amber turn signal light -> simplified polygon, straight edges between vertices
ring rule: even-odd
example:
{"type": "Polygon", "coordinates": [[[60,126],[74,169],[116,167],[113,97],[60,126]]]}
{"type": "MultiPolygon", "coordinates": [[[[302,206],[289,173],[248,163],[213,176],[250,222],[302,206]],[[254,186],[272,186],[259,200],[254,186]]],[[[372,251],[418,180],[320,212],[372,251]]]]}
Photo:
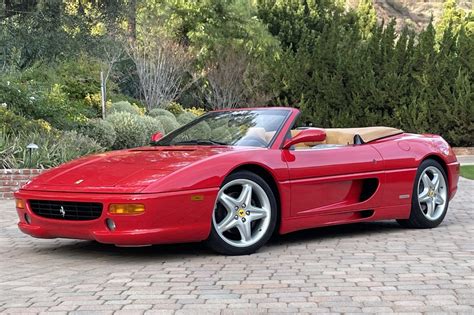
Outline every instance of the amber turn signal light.
{"type": "Polygon", "coordinates": [[[124,215],[129,215],[140,214],[144,212],[145,208],[143,204],[110,204],[109,207],[109,213],[113,214],[124,215]]]}
{"type": "Polygon", "coordinates": [[[25,209],[25,201],[22,199],[16,199],[16,208],[21,209],[25,209]]]}

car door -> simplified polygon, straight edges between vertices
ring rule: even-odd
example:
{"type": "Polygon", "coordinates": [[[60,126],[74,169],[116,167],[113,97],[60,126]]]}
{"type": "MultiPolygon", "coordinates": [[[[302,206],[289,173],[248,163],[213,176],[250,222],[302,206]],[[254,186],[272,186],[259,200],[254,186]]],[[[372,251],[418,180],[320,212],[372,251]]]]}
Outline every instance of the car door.
{"type": "Polygon", "coordinates": [[[382,157],[370,144],[350,145],[319,149],[307,149],[297,150],[291,149],[282,151],[283,157],[288,166],[291,194],[291,216],[307,216],[337,214],[355,210],[369,210],[379,205],[381,183],[384,179],[382,157]]]}

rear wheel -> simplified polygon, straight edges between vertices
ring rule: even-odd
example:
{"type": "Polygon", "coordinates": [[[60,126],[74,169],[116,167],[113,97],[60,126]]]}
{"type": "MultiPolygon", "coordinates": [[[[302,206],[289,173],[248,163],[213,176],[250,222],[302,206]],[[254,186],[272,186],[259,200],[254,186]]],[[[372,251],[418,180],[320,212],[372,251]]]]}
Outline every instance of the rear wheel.
{"type": "Polygon", "coordinates": [[[429,159],[422,162],[418,170],[414,185],[412,196],[412,207],[409,219],[403,220],[397,220],[402,226],[414,228],[433,228],[439,225],[443,220],[447,212],[449,201],[448,183],[446,173],[440,164],[436,161],[429,159]]]}
{"type": "Polygon", "coordinates": [[[224,182],[218,194],[212,217],[212,226],[210,235],[207,241],[208,245],[214,250],[220,253],[228,255],[239,255],[250,254],[254,252],[266,243],[275,229],[277,213],[277,206],[275,197],[269,185],[260,177],[253,173],[246,171],[239,171],[229,176],[224,182]]]}

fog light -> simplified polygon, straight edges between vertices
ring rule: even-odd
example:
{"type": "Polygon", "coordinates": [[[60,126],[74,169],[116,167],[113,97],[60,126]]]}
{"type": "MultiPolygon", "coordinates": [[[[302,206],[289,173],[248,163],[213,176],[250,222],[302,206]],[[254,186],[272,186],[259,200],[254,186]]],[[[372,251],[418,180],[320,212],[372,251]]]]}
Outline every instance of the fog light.
{"type": "Polygon", "coordinates": [[[145,208],[143,204],[110,204],[109,209],[109,213],[113,214],[124,215],[129,215],[140,214],[144,212],[145,208]]]}
{"type": "Polygon", "coordinates": [[[24,209],[25,207],[25,201],[22,199],[16,199],[16,208],[20,209],[24,209]]]}
{"type": "Polygon", "coordinates": [[[116,227],[116,226],[113,220],[108,218],[107,220],[106,218],[106,224],[108,228],[110,231],[114,231],[116,227]]]}
{"type": "Polygon", "coordinates": [[[24,216],[25,221],[29,224],[31,224],[31,218],[30,217],[26,212],[24,216]]]}

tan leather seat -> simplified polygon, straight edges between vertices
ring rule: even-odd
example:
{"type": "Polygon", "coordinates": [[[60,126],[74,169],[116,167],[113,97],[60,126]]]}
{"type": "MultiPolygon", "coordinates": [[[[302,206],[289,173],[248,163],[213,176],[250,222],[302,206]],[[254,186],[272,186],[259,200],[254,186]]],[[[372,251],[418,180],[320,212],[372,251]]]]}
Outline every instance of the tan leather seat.
{"type": "Polygon", "coordinates": [[[247,131],[246,136],[251,136],[260,138],[266,142],[268,143],[268,141],[266,139],[266,131],[264,128],[260,127],[249,127],[247,131]]]}
{"type": "Polygon", "coordinates": [[[277,131],[267,131],[269,132],[265,132],[265,138],[267,142],[267,143],[271,143],[270,142],[274,136],[276,132],[277,131]]]}
{"type": "MultiPolygon", "coordinates": [[[[403,131],[399,129],[388,127],[379,126],[381,127],[373,127],[351,128],[328,128],[323,130],[326,132],[326,137],[325,141],[320,142],[308,143],[300,143],[294,146],[297,149],[307,149],[311,148],[316,145],[321,144],[350,145],[354,145],[354,136],[359,135],[364,143],[370,142],[379,139],[398,134],[403,133],[403,131]]],[[[291,130],[291,136],[294,137],[302,130],[291,130]]]]}
{"type": "Polygon", "coordinates": [[[354,144],[354,136],[359,135],[365,143],[373,141],[382,138],[398,134],[403,133],[403,131],[399,129],[388,127],[374,127],[352,128],[331,128],[325,129],[326,133],[326,144],[338,144],[349,145],[354,144]]]}

